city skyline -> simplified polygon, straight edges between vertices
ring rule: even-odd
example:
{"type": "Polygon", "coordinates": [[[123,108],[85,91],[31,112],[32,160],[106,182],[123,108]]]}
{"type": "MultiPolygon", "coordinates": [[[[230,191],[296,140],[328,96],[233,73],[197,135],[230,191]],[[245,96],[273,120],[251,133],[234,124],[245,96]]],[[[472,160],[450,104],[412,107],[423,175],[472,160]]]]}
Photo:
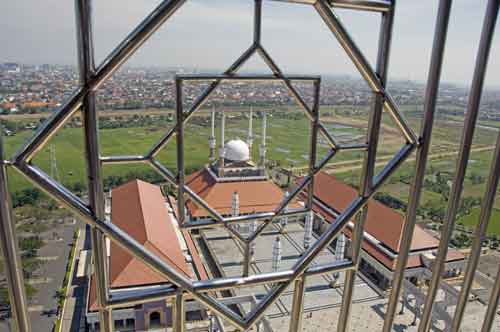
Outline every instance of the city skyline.
{"type": "MultiPolygon", "coordinates": [[[[126,63],[130,66],[165,67],[182,67],[224,69],[251,42],[253,13],[253,1],[213,1],[209,4],[199,0],[191,0],[126,63]]],[[[302,5],[294,5],[265,0],[263,16],[264,43],[286,72],[319,74],[324,75],[348,75],[355,78],[360,76],[312,9],[302,5]]],[[[37,3],[21,0],[14,3],[5,3],[0,7],[10,14],[4,18],[0,39],[3,45],[9,45],[3,50],[0,61],[9,61],[38,64],[44,63],[74,65],[76,61],[76,46],[73,41],[75,33],[73,14],[73,2],[54,0],[37,3]],[[57,20],[51,18],[55,8],[58,13],[68,13],[59,16],[57,20]],[[12,42],[12,36],[23,42],[12,42]]],[[[389,79],[425,82],[427,74],[437,5],[433,0],[417,2],[399,1],[397,7],[389,79]]],[[[468,86],[470,82],[486,1],[482,0],[473,4],[464,0],[454,2],[451,18],[442,81],[468,86]]],[[[132,2],[126,6],[119,6],[116,0],[94,3],[94,34],[97,65],[106,56],[143,16],[151,11],[160,1],[132,2]]],[[[349,30],[373,65],[375,61],[379,17],[375,14],[339,10],[339,16],[353,30],[349,30]]],[[[489,66],[492,73],[500,71],[500,62],[496,56],[499,43],[496,35],[489,66]]],[[[261,72],[265,67],[260,59],[251,61],[243,68],[261,72]]],[[[500,87],[500,78],[490,74],[485,82],[488,87],[500,87]]]]}

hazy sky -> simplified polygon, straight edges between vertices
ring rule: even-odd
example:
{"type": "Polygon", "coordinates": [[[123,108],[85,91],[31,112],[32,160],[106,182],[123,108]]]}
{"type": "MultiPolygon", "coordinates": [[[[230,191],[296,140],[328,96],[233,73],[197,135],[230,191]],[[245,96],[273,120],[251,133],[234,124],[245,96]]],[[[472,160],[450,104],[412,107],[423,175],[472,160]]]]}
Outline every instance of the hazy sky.
{"type": "MultiPolygon", "coordinates": [[[[225,68],[244,50],[250,45],[252,37],[253,0],[188,0],[186,4],[128,62],[132,65],[165,66],[185,66],[203,68],[225,68]]],[[[0,24],[0,61],[15,61],[25,63],[43,63],[76,64],[75,56],[74,0],[16,0],[0,2],[0,11],[3,15],[0,24]]],[[[316,74],[343,74],[358,75],[355,68],[350,62],[313,8],[309,6],[268,1],[264,1],[263,14],[263,44],[286,72],[316,74]]],[[[425,80],[427,73],[438,0],[398,0],[389,77],[397,79],[425,80]]],[[[487,0],[454,0],[451,19],[443,80],[469,85],[487,0]]],[[[101,61],[141,19],[158,4],[160,0],[94,0],[94,28],[97,61],[101,61]]],[[[339,15],[370,60],[374,64],[379,26],[379,15],[372,13],[363,13],[342,10],[339,15]]],[[[489,64],[488,85],[500,86],[500,38],[497,32],[489,64]]],[[[251,61],[246,68],[263,71],[264,65],[259,61],[251,61]]]]}

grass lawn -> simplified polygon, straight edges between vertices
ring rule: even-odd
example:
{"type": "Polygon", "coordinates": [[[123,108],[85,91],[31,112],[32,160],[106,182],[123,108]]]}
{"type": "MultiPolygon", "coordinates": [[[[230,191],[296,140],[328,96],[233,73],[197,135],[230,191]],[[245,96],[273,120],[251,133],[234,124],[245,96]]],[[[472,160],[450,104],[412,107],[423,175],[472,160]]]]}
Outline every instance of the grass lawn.
{"type": "MultiPolygon", "coordinates": [[[[487,232],[488,235],[494,235],[492,234],[500,235],[500,209],[492,209],[492,213],[488,227],[487,232]]],[[[469,227],[474,228],[479,221],[480,207],[473,209],[470,214],[458,220],[460,222],[469,227]]]]}

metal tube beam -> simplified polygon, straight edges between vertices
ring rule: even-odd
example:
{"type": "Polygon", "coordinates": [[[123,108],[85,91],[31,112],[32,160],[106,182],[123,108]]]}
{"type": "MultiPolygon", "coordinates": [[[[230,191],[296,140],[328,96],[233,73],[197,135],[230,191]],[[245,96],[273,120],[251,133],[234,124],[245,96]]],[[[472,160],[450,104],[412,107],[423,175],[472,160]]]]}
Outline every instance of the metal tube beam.
{"type": "Polygon", "coordinates": [[[148,15],[114,50],[103,62],[89,81],[89,85],[78,88],[64,105],[49,118],[45,123],[14,156],[14,160],[18,163],[22,161],[29,161],[46,143],[56,132],[82,105],[83,99],[88,92],[92,90],[97,90],[131,55],[169,18],[177,11],[186,0],[165,0],[148,15]]]}
{"type": "Polygon", "coordinates": [[[165,301],[176,297],[178,290],[177,288],[169,288],[169,289],[158,291],[153,292],[155,293],[150,293],[138,295],[120,295],[110,294],[110,299],[108,299],[107,308],[112,309],[117,309],[129,307],[150,302],[165,301]]]}
{"type": "Polygon", "coordinates": [[[482,201],[482,205],[478,223],[475,230],[470,254],[469,256],[464,279],[457,302],[453,319],[451,331],[459,331],[466,305],[468,301],[469,295],[481,254],[482,245],[485,239],[487,228],[489,223],[494,202],[500,176],[500,134],[497,139],[496,147],[493,161],[492,163],[485,194],[482,201]]]}
{"type": "Polygon", "coordinates": [[[184,186],[184,190],[187,195],[190,196],[193,201],[197,204],[202,207],[214,218],[216,222],[224,222],[224,218],[214,209],[208,205],[205,201],[188,186],[184,186]]]}
{"type": "Polygon", "coordinates": [[[245,243],[244,248],[244,252],[243,271],[243,275],[244,277],[248,277],[250,275],[251,261],[251,248],[250,243],[245,243]]]}
{"type": "MultiPolygon", "coordinates": [[[[293,276],[289,279],[283,282],[264,298],[252,311],[247,321],[248,327],[256,323],[264,314],[266,309],[276,301],[282,293],[286,290],[290,283],[304,273],[317,255],[328,246],[331,242],[349,222],[365,205],[378,189],[382,181],[377,184],[375,184],[370,194],[366,197],[359,196],[353,200],[345,210],[340,214],[317,240],[314,245],[307,250],[293,266],[293,276]]],[[[392,162],[386,172],[387,176],[391,175],[408,156],[410,153],[403,153],[398,157],[396,161],[392,162]]]]}
{"type": "Polygon", "coordinates": [[[184,190],[185,190],[184,181],[185,174],[184,173],[184,124],[183,101],[183,81],[179,79],[175,79],[176,97],[176,115],[177,155],[177,170],[178,196],[177,194],[178,219],[180,226],[184,223],[186,215],[185,209],[184,190]]]}
{"type": "Polygon", "coordinates": [[[439,5],[432,53],[424,104],[424,116],[422,120],[420,139],[421,144],[418,148],[416,155],[415,175],[413,179],[405,220],[402,232],[401,245],[392,284],[392,290],[389,299],[383,328],[383,332],[391,332],[399,297],[404,279],[404,273],[408,260],[411,243],[415,227],[417,210],[419,205],[424,180],[428,154],[430,147],[435,112],[443,60],[452,0],[441,0],[439,5]]]}
{"type": "Polygon", "coordinates": [[[448,251],[448,245],[451,239],[455,223],[456,215],[459,205],[473,138],[477,118],[482,94],[484,81],[499,8],[498,0],[489,0],[487,7],[473,77],[465,121],[465,125],[462,136],[461,147],[457,162],[457,166],[451,192],[445,221],[442,229],[440,243],[435,261],[433,267],[433,272],[428,291],[425,305],[418,331],[425,332],[429,330],[430,326],[433,307],[443,271],[445,267],[445,262],[448,251]]]}
{"type": "MultiPolygon", "coordinates": [[[[283,75],[283,73],[276,63],[265,49],[261,46],[257,47],[257,51],[262,58],[273,72],[275,76],[281,78],[282,81],[288,89],[297,102],[305,111],[310,120],[314,122],[314,115],[311,109],[294,86],[292,84],[290,78],[283,75]]],[[[321,78],[317,77],[314,79],[318,80],[321,78]]]]}
{"type": "Polygon", "coordinates": [[[485,315],[481,332],[489,332],[492,330],[492,326],[495,319],[496,314],[498,307],[500,296],[500,266],[495,279],[496,281],[493,289],[492,289],[486,314],[485,315]]]}
{"type": "Polygon", "coordinates": [[[25,289],[22,263],[20,258],[17,237],[15,229],[15,224],[12,211],[11,200],[8,185],[6,162],[4,158],[3,134],[0,128],[0,254],[3,253],[4,259],[4,268],[7,285],[10,306],[13,318],[18,331],[23,332],[29,332],[31,329],[28,313],[28,306],[25,289]]]}
{"type": "MultiPolygon", "coordinates": [[[[237,223],[249,222],[259,220],[267,220],[277,215],[273,212],[268,212],[266,213],[259,213],[248,215],[242,215],[234,217],[230,217],[224,218],[224,222],[221,222],[213,220],[205,220],[193,222],[187,222],[181,227],[187,229],[199,229],[217,227],[223,227],[230,223],[237,223]]],[[[297,217],[303,215],[309,211],[308,209],[293,209],[281,212],[280,216],[292,216],[297,217]]],[[[248,238],[252,240],[252,237],[248,238]]]]}
{"type": "Polygon", "coordinates": [[[254,13],[254,36],[253,41],[254,39],[254,44],[258,45],[261,43],[262,21],[262,0],[255,0],[254,13]]]}
{"type": "MultiPolygon", "coordinates": [[[[293,277],[294,273],[293,269],[288,270],[264,273],[245,277],[234,277],[220,278],[208,280],[196,281],[193,282],[193,288],[198,292],[220,291],[242,287],[255,286],[267,284],[284,282],[293,277]]],[[[351,261],[347,260],[345,261],[337,262],[321,265],[311,266],[304,272],[304,276],[309,277],[335,272],[346,271],[353,268],[354,266],[351,261]]]]}
{"type": "Polygon", "coordinates": [[[100,158],[101,163],[106,164],[126,164],[139,163],[143,163],[148,162],[148,158],[144,156],[105,156],[100,158]]]}
{"type": "Polygon", "coordinates": [[[381,12],[381,13],[390,11],[391,5],[391,1],[374,1],[352,0],[329,0],[330,4],[332,7],[344,9],[360,10],[363,11],[381,12]]]}
{"type": "Polygon", "coordinates": [[[24,146],[17,151],[13,158],[16,163],[22,160],[29,162],[37,152],[41,150],[45,145],[56,133],[75,112],[79,110],[82,104],[84,96],[88,93],[87,89],[79,87],[72,95],[62,106],[51,115],[35,133],[34,135],[30,137],[24,146]]]}
{"type": "Polygon", "coordinates": [[[346,226],[349,221],[367,202],[368,198],[358,197],[348,206],[317,240],[313,246],[308,249],[292,267],[293,274],[289,279],[280,284],[259,303],[252,311],[248,323],[252,324],[258,321],[264,314],[266,309],[279,298],[280,295],[287,289],[289,285],[305,272],[316,256],[318,254],[337,236],[344,226],[346,226]]]}
{"type": "Polygon", "coordinates": [[[187,1],[185,0],[164,0],[117,46],[102,63],[99,67],[90,85],[95,91],[134,54],[136,50],[140,48],[182,5],[187,1]]]}
{"type": "Polygon", "coordinates": [[[332,149],[338,149],[338,145],[339,146],[334,137],[330,134],[325,126],[321,123],[318,124],[320,132],[327,141],[329,145],[330,145],[332,149]]]}
{"type": "MultiPolygon", "coordinates": [[[[325,23],[335,36],[338,41],[373,91],[382,95],[385,108],[393,118],[409,143],[418,143],[417,137],[411,128],[407,124],[397,106],[389,94],[385,91],[385,81],[374,71],[366,58],[351,37],[336,15],[329,8],[326,0],[317,0],[314,6],[325,23]]],[[[390,11],[383,13],[383,17],[391,14],[390,11]]],[[[394,0],[391,5],[394,6],[394,0]]]]}
{"type": "Polygon", "coordinates": [[[314,104],[312,110],[312,114],[314,118],[310,125],[311,130],[310,145],[309,175],[310,179],[308,186],[307,198],[306,207],[311,210],[313,206],[314,190],[314,178],[316,171],[317,146],[318,136],[319,126],[318,128],[319,120],[319,108],[320,86],[320,82],[315,80],[314,85],[314,104]]]}
{"type": "Polygon", "coordinates": [[[155,161],[154,159],[149,161],[149,163],[153,168],[155,170],[169,182],[176,187],[178,186],[176,179],[176,177],[171,171],[156,160],[155,161]]]}
{"type": "MultiPolygon", "coordinates": [[[[91,91],[83,98],[82,111],[84,126],[85,149],[87,168],[88,184],[89,188],[88,192],[90,209],[95,218],[105,220],[105,202],[99,149],[98,128],[98,117],[95,102],[95,92],[91,91]]],[[[75,0],[77,31],[78,59],[81,86],[88,86],[95,72],[92,24],[92,0],[75,0]]],[[[97,303],[99,308],[99,317],[101,329],[106,332],[113,330],[113,322],[110,310],[106,308],[108,296],[108,273],[106,261],[106,247],[104,234],[93,227],[91,231],[92,252],[94,275],[96,282],[97,303]]]]}
{"type": "Polygon", "coordinates": [[[290,316],[289,332],[301,332],[302,330],[303,307],[304,303],[305,291],[305,278],[301,277],[296,280],[295,283],[293,296],[292,309],[290,316]]]}
{"type": "Polygon", "coordinates": [[[165,277],[173,284],[187,291],[196,299],[215,312],[221,315],[235,326],[242,329],[245,329],[244,322],[233,312],[223,307],[217,301],[206,295],[197,293],[193,291],[191,280],[179,272],[175,267],[171,267],[162,260],[148,250],[128,234],[118,227],[110,222],[95,219],[90,209],[75,195],[59,184],[48,177],[45,173],[35,166],[27,164],[14,165],[17,170],[51,197],[60,202],[73,212],[85,222],[99,230],[128,253],[137,258],[155,271],[165,277]]]}
{"type": "MultiPolygon", "coordinates": [[[[372,0],[374,1],[366,0],[328,0],[328,5],[336,8],[345,9],[355,10],[359,11],[378,12],[387,12],[390,8],[391,2],[387,0],[372,0]]],[[[273,1],[291,3],[301,4],[314,5],[317,0],[271,0],[273,1]]]]}
{"type": "MultiPolygon", "coordinates": [[[[193,289],[197,292],[213,292],[234,289],[240,287],[244,287],[264,285],[271,283],[277,283],[285,281],[293,275],[293,270],[282,271],[266,273],[245,277],[232,277],[220,278],[198,281],[193,281],[193,289]]],[[[178,290],[174,288],[169,288],[158,292],[139,295],[112,295],[108,303],[108,308],[113,309],[128,307],[147,302],[153,302],[171,299],[175,297],[178,290]]],[[[351,261],[347,260],[340,262],[337,261],[332,263],[312,266],[308,268],[304,274],[305,277],[315,276],[344,271],[355,268],[351,261]]]]}
{"type": "MultiPolygon", "coordinates": [[[[373,100],[373,109],[369,118],[367,138],[368,146],[364,161],[359,194],[363,197],[368,197],[374,190],[374,182],[375,166],[380,130],[384,101],[383,95],[379,93],[374,93],[373,100]]],[[[391,10],[382,14],[379,37],[377,61],[377,75],[380,79],[380,88],[385,89],[386,82],[387,78],[393,27],[395,4],[393,1],[391,10]]],[[[342,304],[338,322],[338,331],[347,331],[351,314],[352,300],[357,270],[346,272],[342,304]]],[[[358,219],[354,227],[351,245],[352,260],[356,266],[359,264],[360,258],[361,247],[364,236],[364,226],[368,211],[366,205],[358,215],[358,219]]],[[[389,166],[389,170],[394,168],[389,166]]]]}
{"type": "Polygon", "coordinates": [[[168,143],[170,139],[176,135],[176,127],[172,128],[156,143],[146,155],[150,158],[151,158],[155,157],[164,146],[168,143]]]}
{"type": "MultiPolygon", "coordinates": [[[[216,88],[220,85],[221,81],[220,80],[216,80],[210,84],[203,92],[193,103],[190,108],[185,115],[185,121],[188,121],[193,114],[203,105],[216,88]]],[[[225,75],[229,75],[237,72],[240,67],[255,53],[257,49],[257,45],[253,44],[224,72],[225,75]]]]}
{"type": "Polygon", "coordinates": [[[110,239],[130,254],[139,259],[155,271],[164,276],[171,282],[176,285],[191,290],[191,281],[173,267],[171,267],[162,260],[157,257],[120,228],[111,222],[102,220],[95,219],[91,209],[74,194],[53,180],[41,170],[34,165],[24,164],[22,165],[15,165],[15,169],[27,177],[30,181],[41,189],[51,197],[65,205],[71,211],[89,225],[98,229],[110,239]]]}
{"type": "Polygon", "coordinates": [[[214,81],[219,80],[223,82],[226,81],[281,81],[284,79],[291,81],[304,81],[309,82],[320,81],[321,77],[317,75],[284,75],[280,72],[278,77],[278,74],[274,75],[249,75],[227,74],[182,74],[176,75],[176,79],[184,81],[214,81]]]}
{"type": "MultiPolygon", "coordinates": [[[[312,110],[304,101],[304,108],[309,116],[310,114],[311,124],[310,158],[309,165],[309,173],[308,177],[304,178],[300,185],[286,198],[274,212],[274,215],[259,226],[255,232],[248,238],[248,241],[253,241],[265,228],[270,223],[276,218],[284,215],[286,206],[295,198],[306,185],[309,185],[309,193],[307,210],[310,210],[312,206],[313,196],[314,178],[315,174],[321,170],[321,167],[328,162],[335,154],[335,150],[332,151],[326,158],[322,160],[320,167],[316,167],[317,143],[318,137],[318,132],[320,131],[319,114],[319,103],[321,83],[319,79],[313,81],[314,87],[314,104],[312,110]]],[[[264,58],[268,58],[271,64],[271,69],[277,73],[282,73],[267,54],[263,48],[260,48],[264,54],[264,58]]],[[[290,86],[290,91],[295,91],[294,87],[290,86]]]]}
{"type": "Polygon", "coordinates": [[[185,309],[185,305],[184,296],[182,290],[179,290],[176,296],[172,307],[173,311],[173,316],[172,314],[173,322],[173,332],[184,332],[185,330],[185,318],[186,314],[185,309]]]}

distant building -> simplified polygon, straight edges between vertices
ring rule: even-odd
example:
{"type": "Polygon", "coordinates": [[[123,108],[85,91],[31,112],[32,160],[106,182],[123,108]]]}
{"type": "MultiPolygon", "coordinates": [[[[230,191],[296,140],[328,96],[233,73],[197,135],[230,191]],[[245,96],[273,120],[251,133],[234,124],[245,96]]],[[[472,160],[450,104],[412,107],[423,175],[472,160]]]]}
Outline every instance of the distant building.
{"type": "Polygon", "coordinates": [[[1,69],[9,73],[17,73],[21,72],[22,68],[20,64],[16,63],[7,62],[0,65],[1,69]]]}
{"type": "MultiPolygon", "coordinates": [[[[167,200],[163,196],[159,187],[139,180],[135,180],[116,188],[112,192],[111,209],[111,220],[134,239],[156,255],[167,264],[174,267],[181,273],[190,278],[200,280],[207,279],[207,274],[189,232],[180,230],[178,226],[171,207],[167,200]]],[[[114,243],[110,243],[108,247],[108,259],[110,290],[111,294],[127,293],[140,294],[172,288],[173,286],[167,279],[152,270],[138,259],[133,257],[114,243]]],[[[130,308],[113,310],[114,323],[116,331],[142,331],[171,325],[171,309],[164,300],[135,306],[130,308]]],[[[89,331],[99,331],[99,326],[96,298],[95,281],[92,275],[90,280],[86,319],[89,331]]],[[[200,310],[190,313],[188,323],[199,320],[205,320],[200,310]]]]}
{"type": "MultiPolygon", "coordinates": [[[[360,271],[366,275],[382,292],[388,289],[391,285],[401,242],[402,232],[404,224],[404,216],[400,213],[374,199],[370,199],[367,205],[368,211],[363,237],[360,271]]],[[[316,216],[314,227],[319,234],[343,211],[347,208],[354,198],[358,196],[357,190],[332,176],[321,171],[315,177],[314,205],[313,209],[316,216]]],[[[407,277],[414,280],[424,278],[425,273],[431,268],[431,264],[439,245],[439,240],[430,234],[421,227],[416,224],[410,250],[410,254],[405,273],[407,277]]],[[[456,249],[450,248],[446,260],[446,273],[448,277],[459,276],[464,266],[464,255],[456,249]]],[[[349,255],[350,241],[354,224],[352,220],[342,232],[347,237],[346,246],[346,254],[349,255]]]]}

